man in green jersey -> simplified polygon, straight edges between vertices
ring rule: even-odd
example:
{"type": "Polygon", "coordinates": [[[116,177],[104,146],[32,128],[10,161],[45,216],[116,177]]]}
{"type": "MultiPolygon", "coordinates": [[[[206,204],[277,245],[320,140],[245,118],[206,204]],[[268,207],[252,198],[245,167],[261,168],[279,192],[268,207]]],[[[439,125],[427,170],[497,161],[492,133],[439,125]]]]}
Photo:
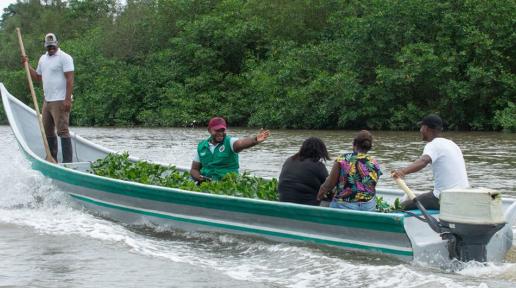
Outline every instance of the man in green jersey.
{"type": "Polygon", "coordinates": [[[239,160],[238,153],[243,150],[254,146],[266,140],[270,135],[270,131],[261,129],[259,133],[254,137],[238,138],[226,135],[227,125],[225,120],[220,117],[214,117],[209,121],[208,130],[210,137],[202,141],[198,144],[196,153],[192,162],[190,173],[194,180],[201,182],[212,179],[219,180],[229,173],[238,173],[239,167],[239,160]]]}

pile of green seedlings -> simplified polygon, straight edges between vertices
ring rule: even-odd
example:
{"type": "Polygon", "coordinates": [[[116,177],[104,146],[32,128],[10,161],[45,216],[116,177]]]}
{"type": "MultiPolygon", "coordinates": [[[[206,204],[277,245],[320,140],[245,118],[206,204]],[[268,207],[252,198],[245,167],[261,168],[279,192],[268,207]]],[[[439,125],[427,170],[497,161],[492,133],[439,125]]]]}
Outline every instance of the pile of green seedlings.
{"type": "MultiPolygon", "coordinates": [[[[247,172],[243,174],[229,173],[219,181],[206,181],[198,185],[190,176],[188,172],[178,170],[175,166],[167,166],[151,163],[144,161],[131,161],[127,152],[120,154],[109,153],[105,158],[97,160],[91,164],[90,172],[97,175],[117,179],[147,184],[200,192],[266,200],[277,201],[278,197],[277,189],[278,183],[276,179],[269,180],[249,175],[247,172]]],[[[396,199],[393,206],[381,198],[379,195],[376,199],[376,208],[378,212],[388,213],[401,210],[399,198],[396,199]]]]}
{"type": "Polygon", "coordinates": [[[252,176],[247,173],[241,174],[232,173],[228,174],[219,181],[209,181],[203,182],[199,185],[191,178],[188,172],[180,171],[174,166],[167,166],[151,163],[144,161],[130,161],[127,152],[120,154],[109,153],[105,158],[97,160],[91,164],[90,172],[97,175],[112,178],[146,184],[155,185],[192,191],[204,192],[209,193],[275,201],[278,200],[277,185],[277,179],[267,180],[261,178],[252,176]]]}
{"type": "Polygon", "coordinates": [[[403,210],[400,203],[400,199],[396,198],[393,204],[391,205],[380,196],[376,196],[376,209],[378,212],[389,213],[397,211],[401,211],[403,210]]]}

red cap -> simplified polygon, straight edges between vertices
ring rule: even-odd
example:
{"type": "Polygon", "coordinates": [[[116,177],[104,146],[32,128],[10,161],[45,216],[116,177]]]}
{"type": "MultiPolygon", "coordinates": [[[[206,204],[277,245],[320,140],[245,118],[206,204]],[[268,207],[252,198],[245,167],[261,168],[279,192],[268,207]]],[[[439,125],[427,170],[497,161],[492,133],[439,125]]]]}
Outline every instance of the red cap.
{"type": "Polygon", "coordinates": [[[219,117],[213,117],[209,122],[208,127],[209,129],[212,128],[215,130],[223,129],[227,129],[227,125],[225,120],[223,118],[219,117]]]}

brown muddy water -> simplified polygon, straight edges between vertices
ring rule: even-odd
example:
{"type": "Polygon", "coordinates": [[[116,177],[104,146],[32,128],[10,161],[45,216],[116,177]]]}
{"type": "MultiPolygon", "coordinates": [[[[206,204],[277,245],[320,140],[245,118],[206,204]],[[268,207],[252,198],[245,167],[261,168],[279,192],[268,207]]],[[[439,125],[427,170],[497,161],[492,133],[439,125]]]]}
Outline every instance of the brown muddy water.
{"type": "MultiPolygon", "coordinates": [[[[516,283],[516,253],[514,247],[504,263],[468,266],[458,273],[429,267],[422,263],[406,263],[388,257],[365,255],[309,245],[277,243],[256,238],[210,233],[189,233],[171,230],[133,228],[99,218],[81,210],[66,195],[40,174],[32,170],[20,151],[8,126],[0,126],[0,253],[0,287],[426,287],[514,287],[516,283]]],[[[189,167],[197,142],[207,136],[206,129],[176,128],[159,129],[121,128],[75,128],[78,134],[99,144],[118,151],[126,151],[139,158],[189,167]]],[[[516,134],[463,132],[444,133],[463,149],[471,185],[501,190],[507,196],[516,197],[516,134]]],[[[320,137],[326,144],[332,157],[351,150],[351,142],[355,131],[273,130],[272,135],[266,142],[241,153],[240,157],[241,169],[263,177],[278,177],[283,161],[298,150],[303,140],[311,136],[320,137]]],[[[420,156],[424,145],[417,132],[374,132],[375,146],[371,153],[381,161],[384,172],[406,165],[420,156]]],[[[433,187],[430,167],[419,173],[410,175],[406,179],[408,185],[417,191],[428,191],[433,187]]],[[[254,134],[258,130],[237,128],[229,131],[230,135],[240,137],[254,134]]],[[[395,183],[384,176],[378,184],[382,187],[395,188],[395,183]]]]}

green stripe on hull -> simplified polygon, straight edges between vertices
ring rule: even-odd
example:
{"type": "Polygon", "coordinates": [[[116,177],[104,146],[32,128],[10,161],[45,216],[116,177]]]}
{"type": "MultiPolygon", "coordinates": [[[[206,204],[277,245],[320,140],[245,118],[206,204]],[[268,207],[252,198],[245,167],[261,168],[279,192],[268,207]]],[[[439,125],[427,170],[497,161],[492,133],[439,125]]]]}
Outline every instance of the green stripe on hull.
{"type": "Polygon", "coordinates": [[[332,209],[319,207],[295,205],[284,203],[210,194],[206,193],[185,191],[178,189],[141,184],[102,177],[65,168],[51,164],[39,159],[31,159],[34,169],[53,179],[76,186],[89,188],[98,191],[155,201],[197,207],[243,213],[255,215],[294,219],[314,223],[397,233],[405,233],[403,220],[405,216],[391,214],[332,209]]]}
{"type": "Polygon", "coordinates": [[[300,235],[291,233],[280,232],[263,229],[241,226],[196,219],[175,216],[158,212],[158,211],[143,210],[134,207],[122,206],[111,203],[100,201],[87,197],[74,194],[69,194],[75,199],[99,206],[118,210],[133,213],[175,221],[200,225],[244,232],[261,235],[277,237],[329,245],[374,252],[378,252],[400,256],[412,257],[414,252],[408,249],[406,250],[398,250],[389,248],[352,243],[341,241],[337,241],[300,235]]]}

